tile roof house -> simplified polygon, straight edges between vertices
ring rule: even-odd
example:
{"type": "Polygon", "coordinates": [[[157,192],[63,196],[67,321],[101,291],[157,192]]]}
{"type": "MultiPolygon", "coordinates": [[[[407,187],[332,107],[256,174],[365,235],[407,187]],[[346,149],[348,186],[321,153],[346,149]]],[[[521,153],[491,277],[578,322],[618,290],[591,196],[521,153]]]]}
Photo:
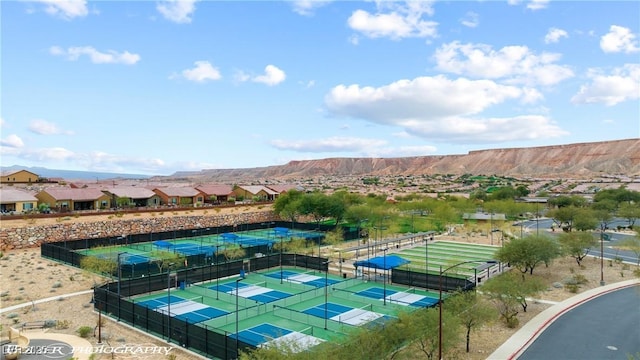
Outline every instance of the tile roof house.
{"type": "Polygon", "coordinates": [[[50,188],[39,192],[36,196],[40,203],[46,203],[51,208],[61,212],[68,211],[107,209],[111,207],[109,195],[108,196],[98,189],[88,188],[81,189],[65,188],[50,188]]]}
{"type": "Polygon", "coordinates": [[[103,189],[102,192],[109,196],[112,205],[115,206],[121,207],[125,205],[137,207],[148,207],[159,206],[161,203],[161,197],[152,190],[142,187],[134,187],[130,186],[128,187],[122,187],[103,189]]]}
{"type": "Polygon", "coordinates": [[[203,192],[191,187],[159,187],[152,190],[161,198],[161,204],[166,205],[180,206],[187,205],[203,204],[206,196],[203,192]]]}
{"type": "Polygon", "coordinates": [[[292,190],[296,190],[302,192],[306,191],[305,190],[302,186],[293,184],[270,184],[272,185],[267,185],[265,186],[279,194],[287,193],[285,192],[292,190]]]}
{"type": "Polygon", "coordinates": [[[261,185],[239,185],[234,188],[233,192],[237,199],[241,198],[245,200],[272,201],[276,199],[279,193],[265,186],[261,185]]]}
{"type": "Polygon", "coordinates": [[[13,171],[8,171],[0,173],[0,183],[4,184],[21,183],[32,183],[37,182],[40,177],[36,174],[32,172],[25,170],[11,170],[13,171]]]}
{"type": "Polygon", "coordinates": [[[11,213],[9,212],[21,213],[33,211],[37,209],[38,199],[33,195],[25,191],[14,189],[0,189],[0,211],[3,213],[11,213]]]}
{"type": "Polygon", "coordinates": [[[229,197],[233,195],[233,186],[229,185],[207,184],[203,184],[195,187],[195,189],[200,191],[205,194],[205,203],[219,204],[220,203],[229,201],[229,197]]]}

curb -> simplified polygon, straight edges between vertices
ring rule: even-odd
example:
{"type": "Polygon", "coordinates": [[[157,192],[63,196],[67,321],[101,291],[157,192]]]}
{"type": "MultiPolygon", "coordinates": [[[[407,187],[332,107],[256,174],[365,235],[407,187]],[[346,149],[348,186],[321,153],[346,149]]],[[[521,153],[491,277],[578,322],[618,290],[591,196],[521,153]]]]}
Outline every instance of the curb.
{"type": "Polygon", "coordinates": [[[506,359],[511,360],[517,359],[538,337],[547,327],[567,312],[584,303],[600,296],[625,288],[640,285],[640,279],[633,279],[597,288],[592,289],[561,302],[547,309],[528,322],[517,332],[512,336],[486,359],[491,360],[506,359]]]}

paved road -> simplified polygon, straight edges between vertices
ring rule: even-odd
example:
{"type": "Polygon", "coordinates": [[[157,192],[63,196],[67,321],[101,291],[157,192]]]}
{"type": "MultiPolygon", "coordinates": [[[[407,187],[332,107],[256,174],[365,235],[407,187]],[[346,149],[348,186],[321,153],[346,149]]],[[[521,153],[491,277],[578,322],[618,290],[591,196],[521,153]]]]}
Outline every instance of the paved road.
{"type": "Polygon", "coordinates": [[[640,358],[640,284],[612,292],[595,298],[567,312],[548,326],[542,334],[519,356],[517,360],[560,359],[565,360],[578,359],[582,360],[629,359],[635,359],[640,358]]]}

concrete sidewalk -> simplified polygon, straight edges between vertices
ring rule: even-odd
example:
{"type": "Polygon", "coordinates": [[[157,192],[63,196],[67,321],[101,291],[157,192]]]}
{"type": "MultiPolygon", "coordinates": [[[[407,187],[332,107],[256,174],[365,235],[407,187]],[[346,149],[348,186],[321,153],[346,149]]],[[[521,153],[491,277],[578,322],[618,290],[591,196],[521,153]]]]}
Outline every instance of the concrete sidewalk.
{"type": "Polygon", "coordinates": [[[60,299],[61,298],[65,298],[77,296],[87,294],[93,293],[93,289],[87,290],[71,293],[58,295],[51,297],[35,300],[32,302],[27,302],[11,306],[0,308],[0,314],[7,312],[13,311],[18,309],[43,303],[60,299]]]}
{"type": "Polygon", "coordinates": [[[624,288],[640,284],[640,278],[611,284],[589,290],[556,304],[540,313],[527,323],[486,359],[493,360],[508,360],[517,359],[534,341],[547,327],[565,313],[574,308],[590,300],[602,295],[624,288]]]}

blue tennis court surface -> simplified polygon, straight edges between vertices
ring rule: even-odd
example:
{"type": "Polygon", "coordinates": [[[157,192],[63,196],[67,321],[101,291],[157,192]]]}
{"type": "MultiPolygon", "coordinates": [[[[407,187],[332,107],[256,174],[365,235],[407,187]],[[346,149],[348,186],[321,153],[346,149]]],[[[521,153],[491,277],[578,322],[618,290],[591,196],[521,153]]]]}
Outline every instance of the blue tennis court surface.
{"type": "MultiPolygon", "coordinates": [[[[262,344],[269,341],[286,335],[292,333],[292,331],[287,329],[278,327],[270,324],[264,324],[258,325],[251,328],[240,331],[237,335],[238,335],[239,340],[247,343],[257,347],[262,344]]],[[[235,338],[237,334],[234,334],[230,337],[235,338]]]]}
{"type": "Polygon", "coordinates": [[[228,314],[228,312],[224,311],[211,307],[207,307],[198,310],[180,314],[174,317],[179,319],[184,320],[190,323],[197,323],[228,314]]]}
{"type": "Polygon", "coordinates": [[[278,279],[281,279],[293,282],[296,282],[316,287],[323,287],[327,284],[329,286],[341,282],[338,280],[325,278],[325,277],[315,275],[311,275],[307,273],[302,273],[291,271],[285,271],[280,272],[278,271],[265,274],[266,276],[278,279]]]}
{"type": "Polygon", "coordinates": [[[171,310],[173,317],[193,323],[205,321],[210,319],[228,314],[228,312],[221,310],[177,296],[169,296],[171,297],[166,296],[138,302],[139,305],[167,314],[169,300],[173,306],[171,310]],[[187,305],[186,309],[179,309],[183,305],[187,305]],[[190,307],[194,310],[189,311],[190,307]]]}
{"type": "Polygon", "coordinates": [[[181,243],[175,244],[168,241],[159,240],[152,243],[157,247],[162,249],[173,250],[183,255],[189,256],[198,255],[214,256],[217,250],[216,246],[201,246],[200,244],[192,243],[181,243]]]}
{"type": "MultiPolygon", "coordinates": [[[[330,303],[326,303],[326,318],[330,319],[331,318],[340,315],[349,311],[353,310],[353,308],[346,306],[329,302],[330,303]]],[[[307,309],[302,312],[304,313],[318,317],[325,318],[325,304],[323,303],[307,309]]]]}
{"type": "Polygon", "coordinates": [[[275,301],[291,296],[292,294],[287,293],[280,291],[273,290],[262,294],[258,294],[253,296],[248,297],[249,299],[260,302],[265,303],[267,303],[275,301]]]}
{"type": "Polygon", "coordinates": [[[429,307],[437,304],[438,300],[430,297],[417,294],[405,293],[389,289],[385,290],[384,288],[374,287],[369,288],[358,292],[354,294],[366,297],[381,300],[386,297],[388,301],[402,305],[409,305],[419,307],[429,307]]]}
{"type": "Polygon", "coordinates": [[[259,302],[263,303],[267,303],[279,300],[293,295],[292,294],[272,289],[258,285],[243,283],[232,283],[222,284],[218,286],[214,285],[209,287],[209,289],[226,293],[235,294],[237,284],[239,296],[259,302]]]}
{"type": "Polygon", "coordinates": [[[160,297],[153,299],[137,302],[137,304],[148,308],[155,309],[164,306],[166,306],[170,301],[173,305],[173,303],[177,303],[183,301],[185,301],[185,299],[177,296],[169,296],[171,297],[166,296],[160,297]]]}

